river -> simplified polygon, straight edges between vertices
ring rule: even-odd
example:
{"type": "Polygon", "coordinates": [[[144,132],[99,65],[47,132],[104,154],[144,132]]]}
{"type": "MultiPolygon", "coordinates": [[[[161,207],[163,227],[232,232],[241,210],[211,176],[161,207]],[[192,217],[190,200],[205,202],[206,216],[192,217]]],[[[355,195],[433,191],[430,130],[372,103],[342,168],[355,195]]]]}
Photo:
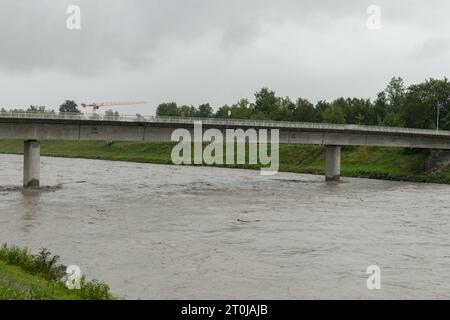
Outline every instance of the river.
{"type": "Polygon", "coordinates": [[[158,299],[337,299],[450,298],[450,186],[347,178],[340,185],[326,185],[321,176],[280,173],[272,177],[260,176],[259,171],[217,168],[170,166],[80,159],[42,158],[41,184],[53,187],[39,192],[24,191],[17,187],[22,180],[22,156],[0,155],[0,241],[29,247],[34,253],[42,246],[61,256],[61,262],[67,265],[77,264],[87,276],[103,280],[110,285],[113,293],[125,298],[158,299]],[[381,268],[381,290],[368,290],[366,268],[375,264],[381,268]]]}

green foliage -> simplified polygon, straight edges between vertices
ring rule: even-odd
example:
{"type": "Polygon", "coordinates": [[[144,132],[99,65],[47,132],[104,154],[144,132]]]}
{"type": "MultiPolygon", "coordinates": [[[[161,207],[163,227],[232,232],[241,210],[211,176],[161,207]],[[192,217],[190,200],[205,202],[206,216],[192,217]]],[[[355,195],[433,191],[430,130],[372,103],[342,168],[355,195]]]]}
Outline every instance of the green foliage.
{"type": "Polygon", "coordinates": [[[191,106],[188,106],[184,105],[180,107],[179,108],[178,112],[179,116],[184,117],[195,117],[196,115],[196,111],[197,111],[195,107],[191,106]]]}
{"type": "Polygon", "coordinates": [[[209,118],[213,116],[213,110],[209,103],[207,103],[199,106],[197,113],[195,115],[200,118],[209,118]]]}
{"type": "Polygon", "coordinates": [[[61,104],[59,108],[59,112],[66,113],[81,113],[81,111],[76,107],[78,107],[77,105],[74,101],[70,100],[66,100],[63,104],[61,104]]]}
{"type": "Polygon", "coordinates": [[[345,115],[341,107],[337,105],[333,105],[331,106],[325,110],[322,116],[322,122],[327,123],[334,123],[341,124],[345,123],[345,115]]]}
{"type": "Polygon", "coordinates": [[[58,264],[59,256],[52,256],[50,252],[45,248],[41,249],[38,255],[30,255],[27,248],[21,248],[17,246],[8,247],[7,244],[3,244],[0,250],[0,260],[12,265],[20,266],[23,270],[32,274],[38,274],[49,280],[60,280],[65,274],[66,267],[58,264]]]}
{"type": "Polygon", "coordinates": [[[168,103],[163,103],[158,106],[156,111],[156,115],[159,116],[165,116],[172,117],[179,116],[179,110],[176,103],[175,102],[172,102],[168,103]]]}
{"type": "Polygon", "coordinates": [[[225,106],[220,107],[217,111],[214,116],[216,118],[229,118],[231,115],[232,109],[233,108],[227,105],[223,105],[225,106]]]}
{"type": "Polygon", "coordinates": [[[404,121],[399,114],[393,112],[389,112],[384,118],[381,125],[383,126],[392,127],[403,127],[405,126],[405,122],[404,121]]]}
{"type": "Polygon", "coordinates": [[[27,110],[27,112],[34,112],[47,113],[51,113],[54,111],[48,111],[45,106],[41,106],[31,105],[30,106],[27,110]]]}
{"type": "Polygon", "coordinates": [[[259,92],[255,93],[255,103],[253,109],[255,114],[259,115],[261,117],[267,116],[270,120],[270,116],[276,112],[278,100],[276,96],[274,91],[271,91],[267,88],[262,88],[259,92]]]}
{"type": "Polygon", "coordinates": [[[274,91],[264,88],[255,93],[255,102],[251,103],[245,99],[240,100],[237,104],[221,106],[214,114],[209,104],[201,104],[198,108],[185,106],[178,108],[175,103],[165,103],[158,107],[157,115],[200,117],[207,117],[264,120],[310,122],[342,123],[368,125],[421,128],[432,129],[436,128],[437,105],[440,105],[440,128],[450,131],[450,84],[446,78],[442,80],[430,79],[422,83],[406,87],[402,78],[394,76],[389,82],[384,90],[378,93],[376,98],[373,102],[369,99],[359,98],[347,98],[341,97],[330,102],[320,100],[315,105],[306,99],[298,98],[294,104],[289,97],[278,97],[274,91]]]}
{"type": "Polygon", "coordinates": [[[246,119],[250,118],[252,112],[249,101],[246,99],[241,99],[239,102],[231,107],[231,117],[235,119],[246,119]]]}
{"type": "MultiPolygon", "coordinates": [[[[450,83],[447,78],[441,80],[431,78],[421,83],[405,86],[403,79],[399,77],[393,77],[382,91],[378,92],[374,101],[363,98],[340,97],[332,101],[319,100],[316,104],[302,97],[292,101],[289,97],[278,97],[274,91],[264,87],[254,94],[255,99],[253,103],[246,99],[242,99],[231,105],[227,104],[219,107],[216,112],[208,102],[198,106],[178,105],[174,102],[161,103],[157,108],[156,115],[162,117],[180,117],[221,118],[286,121],[339,123],[418,128],[435,129],[438,106],[440,111],[439,127],[444,130],[450,130],[450,83]]],[[[28,111],[49,112],[55,112],[47,109],[43,106],[30,106],[29,110],[15,109],[11,110],[1,109],[0,114],[5,113],[11,114],[28,111]]],[[[75,102],[67,99],[59,108],[60,112],[80,112],[75,102]]],[[[107,119],[115,120],[119,117],[119,113],[109,110],[105,112],[107,119]]],[[[136,115],[136,119],[142,119],[141,115],[136,115]]]]}
{"type": "Polygon", "coordinates": [[[386,93],[384,91],[377,93],[377,97],[373,104],[371,108],[369,124],[376,125],[382,125],[382,123],[388,111],[388,104],[386,96],[386,93]]]}
{"type": "Polygon", "coordinates": [[[0,284],[0,300],[19,300],[21,297],[19,293],[15,290],[9,286],[0,284]]]}
{"type": "Polygon", "coordinates": [[[81,298],[85,300],[112,300],[115,298],[111,295],[109,286],[105,283],[94,279],[94,280],[90,281],[86,281],[84,275],[81,280],[81,288],[78,293],[81,298]]]}
{"type": "Polygon", "coordinates": [[[309,102],[309,101],[305,99],[299,98],[296,103],[293,118],[294,121],[305,122],[313,122],[317,119],[316,115],[316,111],[313,104],[309,102]]]}
{"type": "Polygon", "coordinates": [[[442,79],[444,80],[430,79],[426,80],[424,83],[413,85],[408,88],[408,93],[406,97],[404,105],[401,111],[401,117],[405,120],[406,126],[411,127],[430,129],[434,129],[436,125],[437,107],[440,106],[440,128],[447,130],[450,130],[450,84],[447,78],[442,79]]]}
{"type": "MultiPolygon", "coordinates": [[[[340,97],[330,102],[322,100],[318,100],[315,104],[302,97],[292,101],[289,97],[278,97],[274,91],[264,87],[254,94],[255,99],[253,103],[246,99],[242,99],[233,105],[226,104],[220,107],[214,113],[214,108],[208,103],[192,106],[184,105],[178,106],[176,102],[167,102],[159,104],[156,111],[156,116],[165,117],[186,117],[234,119],[269,120],[282,121],[311,122],[343,123],[354,124],[436,129],[437,107],[440,106],[440,119],[439,124],[441,129],[450,130],[450,84],[447,78],[441,80],[432,78],[418,84],[414,84],[406,87],[401,77],[393,77],[389,82],[384,90],[378,92],[374,101],[363,98],[340,97]]],[[[29,110],[15,109],[11,110],[1,109],[0,114],[5,113],[11,114],[28,111],[39,112],[55,112],[47,109],[43,106],[30,106],[29,110]]],[[[59,108],[59,112],[80,112],[75,102],[67,99],[59,108]]],[[[108,109],[105,113],[107,119],[115,120],[119,117],[118,113],[108,109]]],[[[137,120],[142,119],[141,115],[136,115],[137,120]]]]}
{"type": "Polygon", "coordinates": [[[403,81],[402,77],[393,77],[390,81],[385,90],[386,97],[389,105],[388,112],[398,113],[403,106],[405,101],[406,94],[406,90],[403,81]]]}
{"type": "MultiPolygon", "coordinates": [[[[385,178],[400,180],[421,181],[444,183],[450,183],[450,168],[436,175],[424,175],[423,170],[427,152],[407,149],[368,147],[343,147],[342,176],[385,178]]],[[[171,157],[171,151],[176,143],[168,142],[156,142],[152,143],[140,142],[115,142],[111,144],[101,141],[43,141],[41,147],[42,156],[100,159],[118,161],[127,161],[147,163],[172,164],[171,157]]],[[[323,147],[311,145],[290,145],[280,144],[280,171],[304,173],[322,174],[324,166],[323,147]]],[[[23,141],[0,141],[0,152],[5,153],[21,154],[23,150],[23,141]]],[[[244,165],[240,168],[258,169],[258,166],[250,165],[244,165]]],[[[226,167],[235,167],[230,164],[226,167]]]]}
{"type": "Polygon", "coordinates": [[[156,113],[157,116],[164,117],[179,117],[177,116],[185,117],[190,117],[209,118],[213,116],[214,114],[213,110],[209,103],[202,104],[197,108],[190,106],[185,106],[178,107],[174,101],[169,103],[163,103],[158,106],[156,113]]]}
{"type": "Polygon", "coordinates": [[[41,248],[38,255],[32,256],[33,267],[30,271],[34,273],[42,274],[41,275],[49,280],[58,280],[62,278],[65,274],[66,266],[58,264],[59,256],[52,256],[50,251],[45,248],[41,248]]]}
{"type": "MultiPolygon", "coordinates": [[[[63,287],[62,282],[66,273],[66,266],[58,263],[59,256],[52,256],[51,252],[45,248],[41,249],[37,255],[31,255],[26,248],[21,248],[17,246],[9,247],[4,243],[0,249],[0,260],[9,265],[16,266],[28,274],[33,275],[50,282],[59,285],[55,288],[60,289],[63,287]]],[[[107,284],[98,280],[86,281],[84,275],[81,280],[81,288],[78,290],[71,290],[70,294],[75,296],[80,299],[95,300],[107,300],[114,299],[107,284]]],[[[26,292],[19,292],[10,286],[3,284],[0,280],[0,298],[11,299],[18,299],[22,298],[31,299],[52,299],[55,293],[46,286],[34,285],[30,286],[26,292]]],[[[65,287],[64,290],[70,290],[65,287]]]]}
{"type": "Polygon", "coordinates": [[[10,248],[5,244],[3,244],[0,250],[0,260],[5,261],[6,263],[18,266],[25,270],[29,270],[33,269],[33,257],[29,254],[27,249],[14,246],[10,248]]]}

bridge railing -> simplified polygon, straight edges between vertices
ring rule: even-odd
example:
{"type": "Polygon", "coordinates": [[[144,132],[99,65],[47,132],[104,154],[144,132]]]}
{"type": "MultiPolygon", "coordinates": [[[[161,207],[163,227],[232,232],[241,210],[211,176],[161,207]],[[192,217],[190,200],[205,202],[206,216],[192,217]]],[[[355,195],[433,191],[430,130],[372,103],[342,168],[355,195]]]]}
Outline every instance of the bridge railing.
{"type": "Polygon", "coordinates": [[[113,113],[98,113],[94,114],[78,113],[37,112],[35,111],[0,111],[0,118],[33,119],[75,120],[84,121],[107,121],[130,122],[164,123],[171,124],[192,124],[201,121],[203,125],[238,126],[266,128],[294,128],[324,130],[376,132],[414,134],[445,136],[450,136],[450,131],[440,131],[410,128],[386,127],[361,125],[345,124],[310,123],[282,121],[235,119],[211,118],[170,117],[166,117],[143,115],[138,114],[132,115],[128,115],[113,113]]]}

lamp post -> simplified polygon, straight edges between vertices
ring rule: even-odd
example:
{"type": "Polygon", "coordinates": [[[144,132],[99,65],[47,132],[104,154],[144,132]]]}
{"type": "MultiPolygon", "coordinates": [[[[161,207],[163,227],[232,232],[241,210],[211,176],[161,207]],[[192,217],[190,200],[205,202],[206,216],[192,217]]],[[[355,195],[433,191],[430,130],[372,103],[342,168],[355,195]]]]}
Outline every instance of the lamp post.
{"type": "Polygon", "coordinates": [[[440,108],[441,106],[439,101],[437,104],[437,113],[436,128],[437,133],[439,130],[439,122],[440,112],[440,108]]]}

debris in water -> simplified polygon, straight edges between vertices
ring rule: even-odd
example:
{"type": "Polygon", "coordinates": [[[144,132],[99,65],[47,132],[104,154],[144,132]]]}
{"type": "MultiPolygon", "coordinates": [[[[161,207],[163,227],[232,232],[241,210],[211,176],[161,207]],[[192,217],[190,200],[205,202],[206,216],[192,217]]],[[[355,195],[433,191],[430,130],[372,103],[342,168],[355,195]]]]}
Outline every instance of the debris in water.
{"type": "Polygon", "coordinates": [[[37,193],[54,192],[63,188],[63,184],[57,184],[59,185],[51,186],[42,186],[38,188],[25,188],[21,186],[0,186],[0,192],[3,194],[11,192],[35,193],[37,193]]]}
{"type": "Polygon", "coordinates": [[[260,220],[247,220],[237,219],[238,222],[249,223],[260,222],[260,220]]]}

